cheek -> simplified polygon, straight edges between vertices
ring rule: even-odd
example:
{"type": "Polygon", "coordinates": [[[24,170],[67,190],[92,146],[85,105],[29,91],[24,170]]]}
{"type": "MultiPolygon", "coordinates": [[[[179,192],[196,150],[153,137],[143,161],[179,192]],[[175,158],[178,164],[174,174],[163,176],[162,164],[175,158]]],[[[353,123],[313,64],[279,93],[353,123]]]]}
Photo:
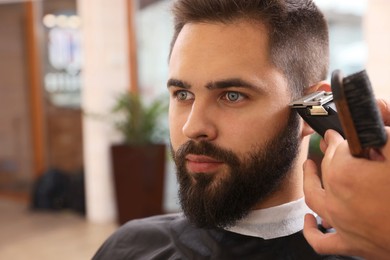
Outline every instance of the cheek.
{"type": "Polygon", "coordinates": [[[244,117],[241,116],[236,122],[231,122],[227,128],[226,126],[225,139],[231,145],[231,149],[235,150],[241,153],[245,153],[252,150],[254,146],[263,146],[266,141],[271,139],[281,131],[287,121],[287,111],[283,110],[278,110],[273,112],[269,111],[265,114],[261,114],[257,113],[254,115],[250,115],[248,114],[244,117]]]}
{"type": "Polygon", "coordinates": [[[184,134],[183,136],[182,129],[183,127],[185,122],[185,118],[183,116],[179,116],[175,111],[175,109],[170,107],[169,114],[169,128],[171,144],[174,150],[177,150],[178,146],[180,146],[183,142],[184,134]]]}
{"type": "Polygon", "coordinates": [[[242,121],[232,126],[227,128],[226,136],[225,140],[227,145],[231,146],[231,149],[239,153],[244,154],[252,150],[253,146],[263,145],[266,139],[268,139],[268,135],[267,130],[264,125],[258,122],[251,121],[243,122],[242,121]]]}

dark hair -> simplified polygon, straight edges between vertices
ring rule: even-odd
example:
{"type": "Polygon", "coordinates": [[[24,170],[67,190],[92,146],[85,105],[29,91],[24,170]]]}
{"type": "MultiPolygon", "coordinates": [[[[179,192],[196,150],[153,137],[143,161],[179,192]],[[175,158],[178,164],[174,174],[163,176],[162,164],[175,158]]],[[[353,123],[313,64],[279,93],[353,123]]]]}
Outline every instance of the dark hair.
{"type": "Polygon", "coordinates": [[[269,33],[269,37],[270,57],[275,66],[281,70],[285,75],[288,81],[294,97],[302,95],[305,88],[327,78],[329,59],[329,48],[328,29],[326,21],[323,15],[312,0],[176,0],[173,5],[174,23],[175,29],[171,45],[172,50],[178,36],[184,25],[188,23],[205,22],[213,22],[230,23],[242,19],[250,21],[259,22],[265,24],[269,33]]]}

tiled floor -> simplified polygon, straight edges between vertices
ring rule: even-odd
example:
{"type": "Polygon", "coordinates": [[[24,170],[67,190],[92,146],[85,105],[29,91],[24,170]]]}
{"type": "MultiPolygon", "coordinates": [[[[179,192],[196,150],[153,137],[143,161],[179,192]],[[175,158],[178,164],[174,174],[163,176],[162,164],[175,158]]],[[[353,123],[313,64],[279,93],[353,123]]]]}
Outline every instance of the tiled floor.
{"type": "Polygon", "coordinates": [[[60,213],[38,212],[31,212],[25,204],[4,200],[0,200],[0,259],[25,260],[58,260],[65,259],[80,260],[90,259],[94,253],[104,240],[117,228],[116,224],[93,224],[89,223],[81,216],[69,211],[65,211],[60,213]]]}

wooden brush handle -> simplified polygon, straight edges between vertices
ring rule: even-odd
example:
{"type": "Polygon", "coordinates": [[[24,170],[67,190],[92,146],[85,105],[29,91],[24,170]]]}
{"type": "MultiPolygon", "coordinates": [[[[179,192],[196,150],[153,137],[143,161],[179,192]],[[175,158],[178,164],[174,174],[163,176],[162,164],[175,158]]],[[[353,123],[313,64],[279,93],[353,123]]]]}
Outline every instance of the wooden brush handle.
{"type": "Polygon", "coordinates": [[[368,157],[368,150],[363,148],[359,139],[358,134],[355,127],[344,93],[343,86],[343,77],[341,71],[337,70],[332,73],[331,84],[334,100],[337,110],[339,119],[343,129],[346,138],[348,142],[349,148],[352,155],[358,157],[368,157]]]}

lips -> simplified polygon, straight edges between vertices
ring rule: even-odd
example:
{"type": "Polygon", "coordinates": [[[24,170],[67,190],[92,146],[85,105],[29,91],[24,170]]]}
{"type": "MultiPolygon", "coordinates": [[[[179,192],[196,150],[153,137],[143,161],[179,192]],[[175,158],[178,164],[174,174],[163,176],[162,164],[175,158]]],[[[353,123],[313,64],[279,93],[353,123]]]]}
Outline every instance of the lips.
{"type": "Polygon", "coordinates": [[[214,172],[220,167],[223,165],[223,162],[217,160],[211,157],[200,155],[188,154],[186,157],[186,165],[189,172],[196,173],[207,173],[214,172]]]}

